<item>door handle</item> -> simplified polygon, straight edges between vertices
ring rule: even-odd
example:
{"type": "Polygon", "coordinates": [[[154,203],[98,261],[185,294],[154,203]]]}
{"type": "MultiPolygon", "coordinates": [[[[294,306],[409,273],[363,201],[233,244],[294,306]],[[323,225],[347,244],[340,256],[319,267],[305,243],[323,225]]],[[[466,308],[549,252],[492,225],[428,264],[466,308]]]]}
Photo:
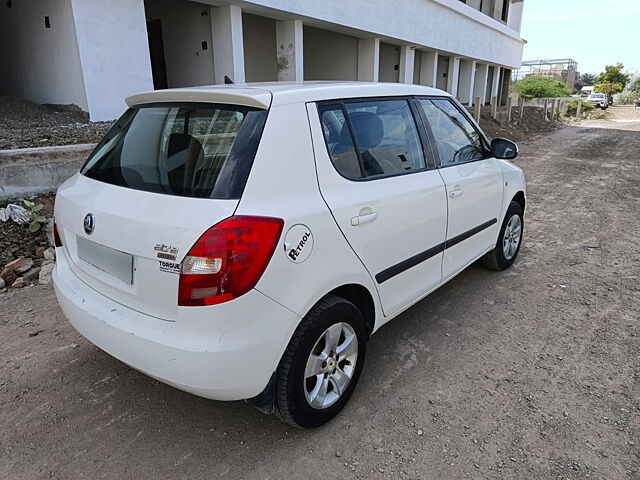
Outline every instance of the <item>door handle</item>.
{"type": "Polygon", "coordinates": [[[356,226],[360,225],[374,221],[377,217],[377,213],[375,211],[371,213],[356,216],[352,218],[351,219],[351,224],[352,226],[356,226]]]}
{"type": "Polygon", "coordinates": [[[459,185],[456,185],[452,191],[451,190],[449,194],[450,198],[452,198],[459,197],[463,195],[463,191],[459,185]]]}

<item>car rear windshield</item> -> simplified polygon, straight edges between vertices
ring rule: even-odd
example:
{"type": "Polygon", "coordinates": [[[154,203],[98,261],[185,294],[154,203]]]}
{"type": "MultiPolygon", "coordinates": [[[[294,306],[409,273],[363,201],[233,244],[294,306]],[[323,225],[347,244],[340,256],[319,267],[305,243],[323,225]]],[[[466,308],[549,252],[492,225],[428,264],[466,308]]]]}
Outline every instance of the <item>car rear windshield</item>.
{"type": "Polygon", "coordinates": [[[80,172],[90,178],[111,184],[134,189],[177,196],[224,199],[239,199],[243,190],[252,165],[268,111],[249,107],[218,104],[155,104],[132,108],[126,111],[96,147],[80,172]]]}

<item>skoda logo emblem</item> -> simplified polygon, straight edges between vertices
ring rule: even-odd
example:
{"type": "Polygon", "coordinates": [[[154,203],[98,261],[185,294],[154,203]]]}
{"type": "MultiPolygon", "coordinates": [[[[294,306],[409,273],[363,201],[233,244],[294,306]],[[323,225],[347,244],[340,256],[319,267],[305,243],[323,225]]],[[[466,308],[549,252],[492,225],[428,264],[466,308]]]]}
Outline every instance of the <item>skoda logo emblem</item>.
{"type": "Polygon", "coordinates": [[[89,213],[85,216],[84,221],[84,230],[87,235],[91,235],[93,233],[95,226],[95,218],[93,214],[89,213]]]}

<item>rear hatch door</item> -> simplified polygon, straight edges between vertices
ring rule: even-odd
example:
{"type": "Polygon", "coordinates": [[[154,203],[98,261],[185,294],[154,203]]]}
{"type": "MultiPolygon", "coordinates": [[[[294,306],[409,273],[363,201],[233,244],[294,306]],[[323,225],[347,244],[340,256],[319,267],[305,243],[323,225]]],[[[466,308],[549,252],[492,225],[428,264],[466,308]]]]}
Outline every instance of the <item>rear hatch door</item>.
{"type": "Polygon", "coordinates": [[[86,284],[118,303],[141,312],[171,321],[176,319],[180,263],[191,247],[206,230],[234,213],[252,164],[267,114],[266,110],[253,107],[216,104],[185,103],[181,104],[154,104],[135,107],[127,111],[98,145],[81,171],[60,187],[56,198],[55,217],[73,271],[86,284]]]}

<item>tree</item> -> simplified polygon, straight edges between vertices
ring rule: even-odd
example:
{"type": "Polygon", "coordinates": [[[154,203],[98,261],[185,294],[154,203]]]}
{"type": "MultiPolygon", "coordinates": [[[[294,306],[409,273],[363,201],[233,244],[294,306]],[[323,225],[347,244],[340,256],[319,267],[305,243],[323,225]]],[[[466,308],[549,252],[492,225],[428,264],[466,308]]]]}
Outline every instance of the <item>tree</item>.
{"type": "Polygon", "coordinates": [[[613,94],[620,93],[624,90],[624,86],[620,83],[602,82],[604,83],[599,83],[594,86],[594,92],[599,93],[603,93],[607,94],[609,104],[613,103],[613,94]]]}
{"type": "Polygon", "coordinates": [[[576,78],[575,86],[575,90],[580,91],[583,87],[588,86],[593,86],[596,82],[597,76],[594,74],[585,73],[583,74],[577,74],[576,78]]]}
{"type": "Polygon", "coordinates": [[[514,84],[513,88],[520,96],[526,99],[539,98],[562,97],[571,95],[571,92],[562,81],[552,77],[548,77],[530,76],[531,77],[526,77],[514,84]]]}
{"type": "MultiPolygon", "coordinates": [[[[597,79],[598,84],[603,84],[607,83],[614,84],[621,84],[623,89],[629,81],[632,75],[622,73],[622,69],[624,68],[624,65],[618,62],[615,66],[611,65],[607,65],[604,72],[600,73],[597,79]]],[[[606,93],[605,91],[600,93],[606,93]]]]}
{"type": "Polygon", "coordinates": [[[591,86],[595,84],[597,80],[597,76],[594,74],[584,73],[586,74],[581,74],[580,80],[584,83],[585,86],[591,86]]]}
{"type": "Polygon", "coordinates": [[[637,78],[637,79],[630,83],[630,84],[627,88],[630,92],[639,93],[640,93],[640,77],[637,78]]]}

